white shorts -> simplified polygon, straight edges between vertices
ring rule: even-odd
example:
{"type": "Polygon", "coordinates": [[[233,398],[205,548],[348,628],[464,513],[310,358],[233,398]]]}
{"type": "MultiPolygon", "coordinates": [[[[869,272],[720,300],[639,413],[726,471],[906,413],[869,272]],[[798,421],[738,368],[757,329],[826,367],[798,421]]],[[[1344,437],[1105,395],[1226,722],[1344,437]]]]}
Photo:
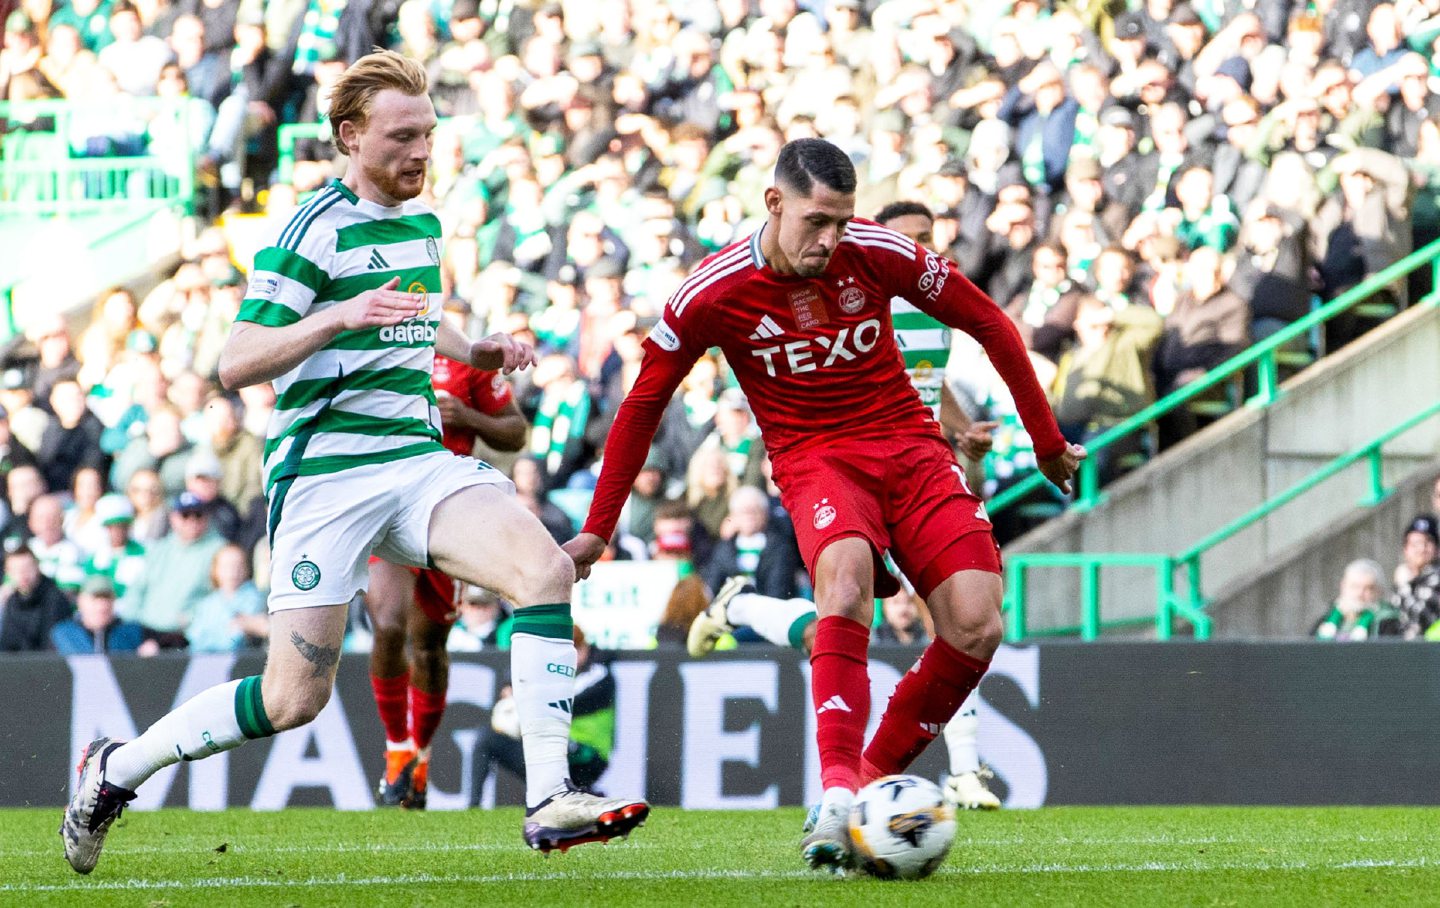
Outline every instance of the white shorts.
{"type": "Polygon", "coordinates": [[[505,475],[484,462],[442,451],[327,474],[296,477],[277,506],[274,498],[282,484],[271,489],[271,586],[268,601],[269,612],[308,607],[345,604],[368,586],[368,561],[372,554],[398,564],[430,568],[428,538],[430,518],[436,506],[452,494],[470,486],[497,484],[513,495],[515,487],[505,475]]]}

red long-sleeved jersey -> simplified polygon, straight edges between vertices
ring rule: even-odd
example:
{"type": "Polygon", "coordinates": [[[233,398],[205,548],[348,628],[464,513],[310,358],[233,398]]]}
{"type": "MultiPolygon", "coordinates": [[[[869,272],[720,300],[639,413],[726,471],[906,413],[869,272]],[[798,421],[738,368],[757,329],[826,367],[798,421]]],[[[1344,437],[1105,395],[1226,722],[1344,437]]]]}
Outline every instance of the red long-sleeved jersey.
{"type": "Polygon", "coordinates": [[[584,530],[608,539],[672,394],[697,358],[709,347],[720,347],[745,393],[772,457],[831,438],[939,431],[910,382],[891,324],[890,299],[899,296],[946,324],[975,336],[1008,386],[1040,460],[1058,456],[1066,446],[1018,334],[1002,310],[949,262],[896,232],[861,218],[849,224],[823,275],[813,278],[782,274],[768,266],[761,252],[761,231],[705,259],[670,300],[661,319],[645,342],[646,352],[637,381],[619,409],[606,444],[604,463],[584,530]]]}

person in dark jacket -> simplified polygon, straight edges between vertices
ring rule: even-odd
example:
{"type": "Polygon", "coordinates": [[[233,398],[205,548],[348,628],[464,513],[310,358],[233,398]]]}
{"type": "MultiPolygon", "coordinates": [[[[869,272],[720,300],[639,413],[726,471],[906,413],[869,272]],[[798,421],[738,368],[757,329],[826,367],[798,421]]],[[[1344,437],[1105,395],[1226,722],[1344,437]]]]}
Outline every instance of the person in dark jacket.
{"type": "Polygon", "coordinates": [[[710,558],[702,567],[702,575],[709,589],[719,591],[729,577],[744,575],[754,579],[755,593],[779,599],[789,599],[798,596],[797,580],[802,564],[796,543],[790,535],[770,527],[768,519],[769,501],[764,492],[752,486],[741,486],[730,493],[728,512],[722,525],[722,538],[716,543],[710,558]]]}
{"type": "Polygon", "coordinates": [[[52,627],[70,617],[73,605],[53,581],[41,573],[37,559],[27,546],[19,545],[8,551],[5,558],[6,586],[9,590],[0,601],[0,652],[44,651],[50,649],[52,627]]]}
{"type": "Polygon", "coordinates": [[[116,590],[111,580],[103,575],[93,575],[86,580],[78,595],[78,608],[76,616],[58,623],[50,630],[50,639],[55,649],[63,655],[101,653],[135,652],[144,641],[144,630],[140,625],[120,619],[115,613],[116,590]]]}

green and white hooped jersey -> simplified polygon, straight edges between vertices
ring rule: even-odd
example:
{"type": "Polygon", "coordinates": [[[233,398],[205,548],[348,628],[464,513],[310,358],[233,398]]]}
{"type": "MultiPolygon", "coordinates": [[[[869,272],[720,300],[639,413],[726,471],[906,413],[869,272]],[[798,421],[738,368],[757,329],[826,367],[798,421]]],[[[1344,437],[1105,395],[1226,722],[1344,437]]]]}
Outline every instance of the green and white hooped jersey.
{"type": "Polygon", "coordinates": [[[950,353],[951,337],[950,328],[901,297],[891,297],[891,314],[897,343],[905,362],[905,367],[924,405],[930,409],[932,417],[939,423],[941,403],[941,390],[945,381],[944,374],[950,353]]]}
{"type": "Polygon", "coordinates": [[[274,380],[277,402],[268,427],[263,459],[267,492],[279,481],[441,451],[440,419],[431,382],[436,333],[442,304],[439,259],[440,220],[425,204],[412,200],[392,209],[361,199],[336,179],[298,210],[273,243],[257,253],[237,321],[284,327],[399,277],[398,291],[426,294],[428,307],[421,315],[394,326],[345,331],[289,372],[274,380]]]}

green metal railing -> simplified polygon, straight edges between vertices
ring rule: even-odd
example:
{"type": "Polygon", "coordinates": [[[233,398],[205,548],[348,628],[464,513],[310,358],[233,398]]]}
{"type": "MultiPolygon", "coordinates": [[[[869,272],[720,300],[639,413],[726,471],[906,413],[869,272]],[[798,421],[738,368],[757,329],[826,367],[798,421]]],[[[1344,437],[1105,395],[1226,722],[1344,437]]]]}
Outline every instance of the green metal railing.
{"type": "MultiPolygon", "coordinates": [[[[1440,306],[1440,239],[1387,267],[1308,315],[1243,352],[1092,439],[1086,446],[1092,456],[1081,464],[1077,482],[1076,497],[1070,508],[1083,511],[1091,509],[1102,501],[1096,452],[1113,446],[1137,432],[1147,431],[1158,418],[1187,404],[1217,387],[1243,378],[1244,371],[1254,365],[1257,371],[1257,392],[1244,403],[1252,407],[1266,407],[1279,398],[1279,358],[1287,346],[1332,319],[1363,303],[1381,290],[1428,264],[1432,269],[1435,290],[1414,304],[1418,306],[1440,306]]],[[[987,503],[987,511],[994,514],[1014,505],[1044,485],[1048,481],[1037,471],[999,493],[987,503]]]]}
{"type": "Polygon", "coordinates": [[[1371,508],[1385,499],[1390,491],[1383,481],[1383,445],[1440,414],[1439,400],[1393,428],[1327,463],[1320,469],[1174,555],[1143,553],[1024,553],[1006,556],[1006,638],[1012,642],[1039,635],[1078,635],[1085,640],[1096,639],[1103,628],[1154,623],[1157,640],[1171,639],[1177,619],[1191,623],[1194,639],[1207,640],[1213,624],[1207,612],[1209,601],[1204,597],[1201,558],[1211,549],[1260,521],[1282,507],[1360,461],[1367,461],[1368,493],[1357,505],[1371,508]],[[1067,568],[1080,570],[1080,625],[1050,628],[1034,633],[1027,628],[1027,571],[1032,568],[1067,568]],[[1122,567],[1144,568],[1155,571],[1156,612],[1154,618],[1141,617],[1103,623],[1101,616],[1101,569],[1122,567]],[[1176,572],[1182,572],[1185,579],[1183,592],[1175,583],[1176,572]]]}
{"type": "Polygon", "coordinates": [[[57,101],[0,102],[0,119],[4,132],[4,158],[0,162],[0,216],[62,216],[118,210],[144,202],[180,207],[188,213],[193,203],[196,150],[191,144],[191,105],[182,99],[129,99],[125,107],[57,101]],[[87,139],[123,131],[136,142],[143,138],[148,150],[142,155],[89,156],[82,153],[87,139]]]}

